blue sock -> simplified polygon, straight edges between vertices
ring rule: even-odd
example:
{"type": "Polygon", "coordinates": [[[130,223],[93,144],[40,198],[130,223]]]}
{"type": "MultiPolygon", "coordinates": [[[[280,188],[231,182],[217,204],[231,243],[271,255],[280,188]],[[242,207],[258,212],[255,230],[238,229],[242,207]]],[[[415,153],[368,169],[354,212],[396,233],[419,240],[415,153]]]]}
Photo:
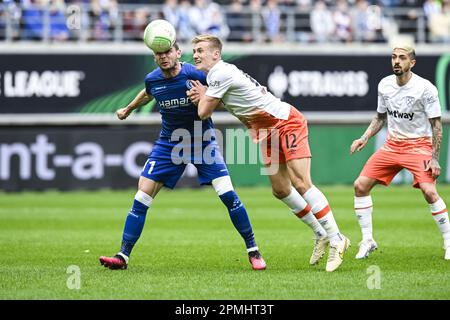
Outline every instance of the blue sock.
{"type": "Polygon", "coordinates": [[[144,226],[148,207],[135,199],[132,208],[129,213],[126,219],[123,233],[122,244],[120,252],[129,257],[134,246],[141,234],[144,226]]]}
{"type": "Polygon", "coordinates": [[[254,237],[252,229],[246,210],[244,206],[237,195],[234,191],[229,191],[219,196],[222,201],[228,209],[233,224],[244,240],[246,244],[247,249],[254,247],[256,247],[256,243],[254,237]]]}

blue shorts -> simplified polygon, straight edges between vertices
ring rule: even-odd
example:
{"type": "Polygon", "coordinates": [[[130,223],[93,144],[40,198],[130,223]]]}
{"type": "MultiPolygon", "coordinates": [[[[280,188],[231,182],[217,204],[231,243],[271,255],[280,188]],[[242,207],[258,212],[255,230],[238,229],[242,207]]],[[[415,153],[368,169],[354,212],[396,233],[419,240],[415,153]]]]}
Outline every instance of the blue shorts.
{"type": "Polygon", "coordinates": [[[197,168],[199,183],[202,185],[210,185],[212,180],[220,177],[229,175],[227,168],[216,141],[209,142],[205,142],[201,145],[197,145],[193,143],[187,145],[183,145],[177,142],[171,142],[165,138],[159,138],[156,142],[148,158],[141,173],[142,176],[157,182],[162,182],[164,186],[173,189],[183,173],[187,164],[191,163],[197,168]]]}

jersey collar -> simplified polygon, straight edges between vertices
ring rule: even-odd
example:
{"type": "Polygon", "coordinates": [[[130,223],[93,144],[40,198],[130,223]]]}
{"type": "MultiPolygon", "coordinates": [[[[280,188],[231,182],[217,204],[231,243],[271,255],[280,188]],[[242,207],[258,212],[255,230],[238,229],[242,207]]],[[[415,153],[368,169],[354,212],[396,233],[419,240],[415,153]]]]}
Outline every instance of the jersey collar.
{"type": "Polygon", "coordinates": [[[219,68],[224,62],[223,60],[219,60],[210,70],[209,73],[216,69],[217,68],[219,68]]]}

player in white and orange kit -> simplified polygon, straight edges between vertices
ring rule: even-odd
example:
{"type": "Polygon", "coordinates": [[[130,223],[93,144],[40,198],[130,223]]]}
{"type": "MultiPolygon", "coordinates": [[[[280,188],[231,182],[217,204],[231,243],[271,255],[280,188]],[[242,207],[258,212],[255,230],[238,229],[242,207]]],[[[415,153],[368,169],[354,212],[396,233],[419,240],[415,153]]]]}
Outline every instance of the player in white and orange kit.
{"type": "Polygon", "coordinates": [[[415,74],[411,70],[416,63],[414,48],[407,46],[399,46],[393,49],[391,60],[394,74],[383,78],[378,85],[378,101],[377,114],[363,135],[352,143],[350,153],[361,150],[366,145],[368,140],[382,128],[387,118],[388,128],[388,135],[386,143],[369,159],[354,184],[355,192],[354,204],[355,210],[362,232],[362,239],[356,258],[360,259],[365,258],[378,247],[372,233],[372,215],[373,205],[370,191],[377,184],[389,185],[392,180],[401,169],[408,169],[414,176],[413,187],[421,189],[426,200],[429,204],[431,213],[441,232],[444,240],[445,259],[450,261],[450,225],[446,205],[439,195],[436,188],[436,179],[440,175],[439,154],[442,137],[441,110],[436,87],[427,80],[415,74]]]}
{"type": "Polygon", "coordinates": [[[306,119],[296,108],[276,98],[255,80],[232,64],[226,63],[221,60],[222,43],[217,37],[210,35],[202,35],[194,38],[193,58],[197,69],[205,71],[207,76],[208,89],[196,80],[188,94],[193,102],[198,102],[198,114],[201,119],[209,118],[217,106],[223,102],[226,109],[244,123],[248,128],[255,141],[261,142],[263,149],[264,162],[271,172],[270,179],[274,196],[284,202],[293,212],[314,231],[316,238],[313,253],[310,260],[310,264],[317,264],[324,253],[329,243],[330,248],[326,268],[330,272],[336,270],[342,263],[344,253],[350,245],[350,241],[340,233],[327,200],[320,190],[313,185],[310,175],[311,157],[308,141],[308,131],[306,119]]]}

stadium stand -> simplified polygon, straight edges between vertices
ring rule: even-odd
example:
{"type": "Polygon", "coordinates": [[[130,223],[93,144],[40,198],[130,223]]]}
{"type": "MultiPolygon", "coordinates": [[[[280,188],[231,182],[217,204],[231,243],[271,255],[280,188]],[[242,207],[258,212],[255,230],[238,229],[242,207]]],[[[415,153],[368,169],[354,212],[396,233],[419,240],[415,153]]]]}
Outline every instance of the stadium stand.
{"type": "Polygon", "coordinates": [[[230,42],[250,42],[257,43],[286,41],[301,43],[324,42],[334,43],[345,42],[378,43],[388,42],[390,37],[403,34],[412,36],[417,43],[441,42],[450,43],[450,1],[422,0],[322,0],[318,1],[306,0],[222,0],[212,1],[208,0],[124,1],[108,0],[75,0],[71,1],[57,0],[4,0],[0,5],[0,41],[17,41],[21,40],[44,41],[110,41],[119,42],[140,40],[144,29],[149,20],[163,18],[168,20],[177,27],[180,42],[186,42],[195,33],[212,33],[220,36],[230,42]]]}

